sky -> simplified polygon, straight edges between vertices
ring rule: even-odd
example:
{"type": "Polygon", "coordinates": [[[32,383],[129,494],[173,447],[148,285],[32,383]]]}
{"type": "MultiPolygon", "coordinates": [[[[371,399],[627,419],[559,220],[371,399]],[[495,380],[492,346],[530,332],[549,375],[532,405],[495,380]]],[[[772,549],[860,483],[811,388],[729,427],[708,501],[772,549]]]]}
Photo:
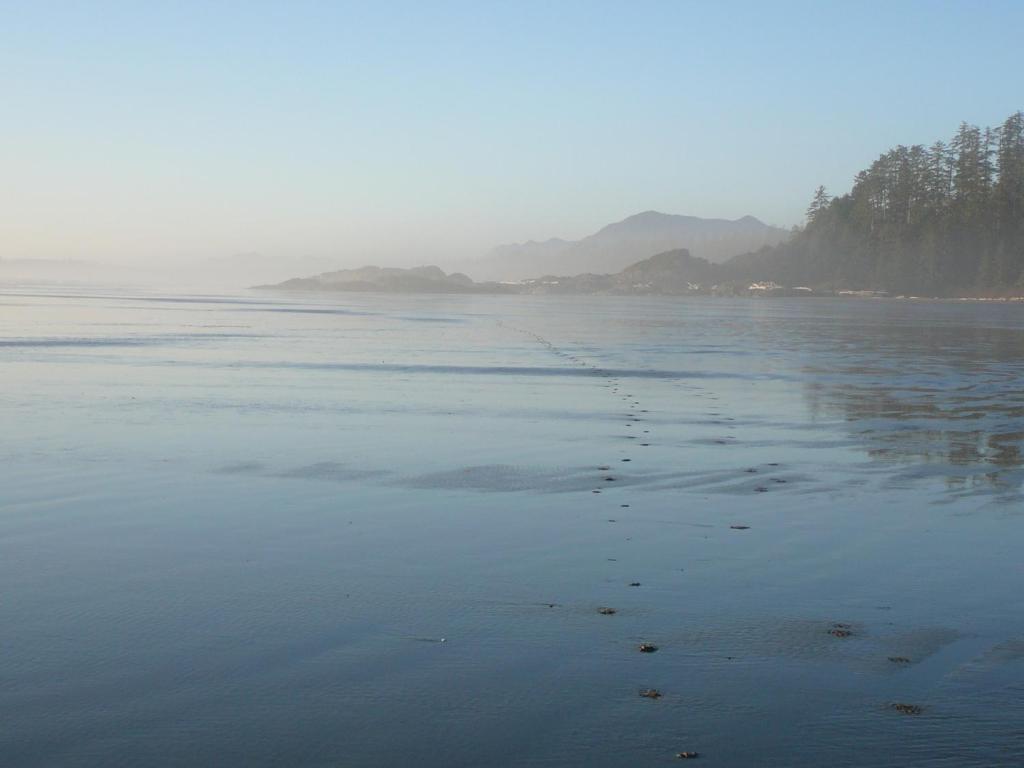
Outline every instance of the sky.
{"type": "Polygon", "coordinates": [[[582,2],[217,2],[0,2],[0,258],[66,258],[164,266],[243,253],[402,265],[475,257],[499,243],[554,237],[576,238],[644,209],[728,219],[749,214],[786,228],[799,222],[816,185],[845,192],[855,173],[891,146],[946,139],[961,121],[993,125],[1024,106],[1024,68],[1020,63],[1024,2],[582,2]]]}

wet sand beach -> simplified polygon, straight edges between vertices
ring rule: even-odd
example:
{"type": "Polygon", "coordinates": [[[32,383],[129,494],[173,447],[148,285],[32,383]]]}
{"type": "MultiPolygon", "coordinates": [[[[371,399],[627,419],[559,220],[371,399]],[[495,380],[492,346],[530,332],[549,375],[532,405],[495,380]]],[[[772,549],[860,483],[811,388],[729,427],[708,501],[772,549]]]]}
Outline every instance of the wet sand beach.
{"type": "Polygon", "coordinates": [[[1024,318],[1018,305],[956,302],[676,299],[645,297],[181,295],[20,287],[0,290],[0,585],[0,752],[18,766],[175,765],[658,766],[689,759],[720,766],[992,766],[1024,763],[1024,621],[1019,594],[1024,426],[1024,318]]]}

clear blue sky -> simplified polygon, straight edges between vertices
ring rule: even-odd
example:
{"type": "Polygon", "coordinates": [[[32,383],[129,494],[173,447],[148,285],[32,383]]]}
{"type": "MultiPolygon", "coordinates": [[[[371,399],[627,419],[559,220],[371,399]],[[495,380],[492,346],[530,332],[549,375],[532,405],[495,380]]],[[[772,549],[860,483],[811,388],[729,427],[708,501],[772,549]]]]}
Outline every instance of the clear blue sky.
{"type": "Polygon", "coordinates": [[[68,257],[165,262],[250,251],[286,255],[338,255],[360,262],[420,263],[442,255],[472,256],[499,242],[581,234],[645,209],[733,218],[748,214],[785,226],[797,223],[816,184],[845,191],[855,173],[891,145],[947,138],[961,120],[990,125],[1024,106],[1024,2],[471,2],[347,3],[337,2],[0,2],[0,257],[68,257]]]}

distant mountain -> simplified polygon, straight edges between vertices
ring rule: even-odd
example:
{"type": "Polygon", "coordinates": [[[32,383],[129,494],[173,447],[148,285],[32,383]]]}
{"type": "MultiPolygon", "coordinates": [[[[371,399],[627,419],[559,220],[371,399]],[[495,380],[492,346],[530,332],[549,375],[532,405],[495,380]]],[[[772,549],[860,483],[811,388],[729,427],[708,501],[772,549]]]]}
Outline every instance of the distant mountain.
{"type": "Polygon", "coordinates": [[[697,257],[718,264],[734,256],[783,242],[790,234],[785,230],[767,225],[750,215],[736,220],[712,219],[647,211],[606,226],[597,232],[578,241],[555,239],[497,246],[484,258],[465,267],[477,277],[493,280],[518,280],[544,273],[572,274],[591,273],[606,274],[615,273],[631,264],[655,254],[685,248],[697,257]]]}
{"type": "Polygon", "coordinates": [[[492,293],[511,292],[511,289],[497,284],[476,283],[467,276],[460,273],[447,274],[436,266],[425,266],[408,269],[368,266],[363,268],[333,271],[307,278],[294,278],[278,284],[257,286],[257,288],[271,288],[293,290],[317,290],[361,292],[413,293],[492,293]]]}

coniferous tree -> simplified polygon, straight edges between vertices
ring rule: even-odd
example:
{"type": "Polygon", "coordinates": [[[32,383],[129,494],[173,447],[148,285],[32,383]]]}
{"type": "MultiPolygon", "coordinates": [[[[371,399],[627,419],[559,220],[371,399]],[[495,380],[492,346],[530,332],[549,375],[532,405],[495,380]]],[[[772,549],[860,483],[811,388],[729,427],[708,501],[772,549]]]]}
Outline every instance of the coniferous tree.
{"type": "Polygon", "coordinates": [[[806,218],[809,225],[813,224],[818,215],[827,208],[831,200],[824,186],[819,186],[815,192],[811,202],[806,211],[806,218]]]}
{"type": "Polygon", "coordinates": [[[996,155],[996,171],[998,178],[993,191],[993,214],[995,218],[995,251],[996,276],[1001,284],[1010,285],[1019,283],[1024,275],[1024,113],[1018,112],[1006,119],[999,131],[996,155]]]}

